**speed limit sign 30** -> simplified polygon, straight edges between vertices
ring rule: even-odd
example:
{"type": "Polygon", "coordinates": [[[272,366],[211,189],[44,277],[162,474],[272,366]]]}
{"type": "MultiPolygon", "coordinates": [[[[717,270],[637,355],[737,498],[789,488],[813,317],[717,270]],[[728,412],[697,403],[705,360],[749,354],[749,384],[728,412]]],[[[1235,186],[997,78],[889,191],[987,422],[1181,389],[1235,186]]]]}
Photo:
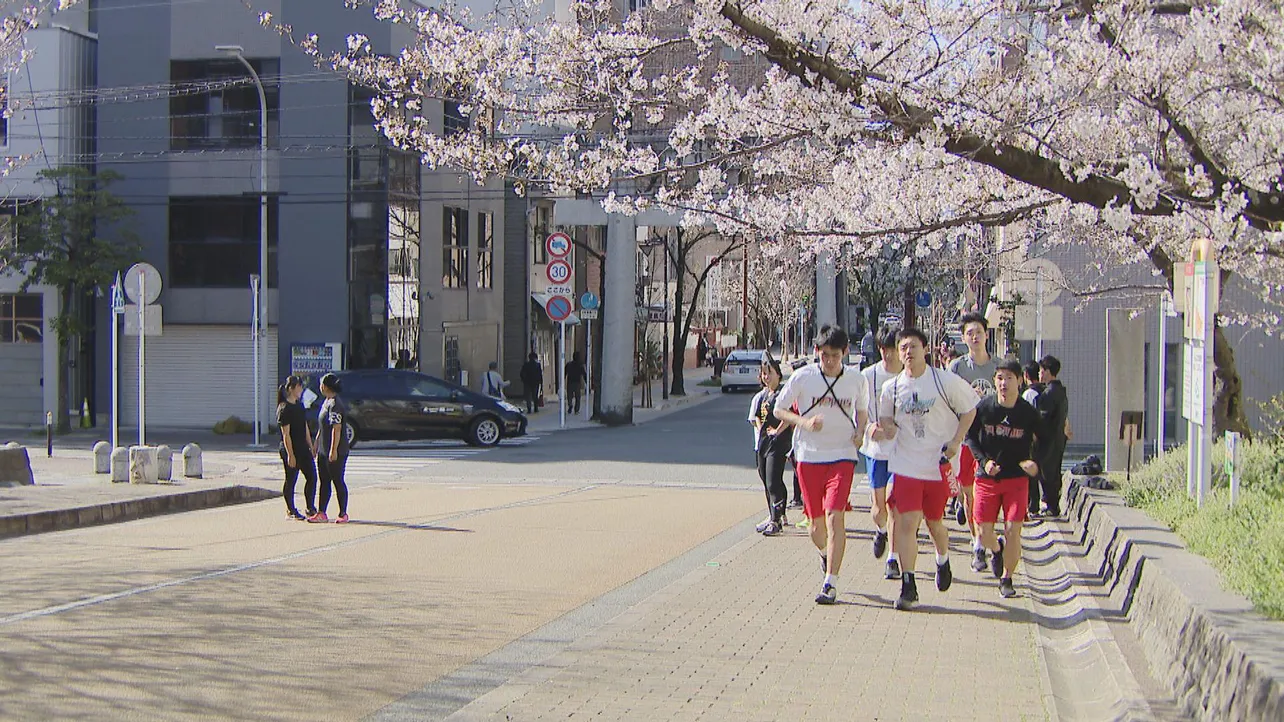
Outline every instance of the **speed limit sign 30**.
{"type": "Polygon", "coordinates": [[[566,260],[554,260],[547,264],[546,271],[546,276],[551,283],[558,285],[567,283],[571,278],[573,273],[572,268],[566,260]]]}

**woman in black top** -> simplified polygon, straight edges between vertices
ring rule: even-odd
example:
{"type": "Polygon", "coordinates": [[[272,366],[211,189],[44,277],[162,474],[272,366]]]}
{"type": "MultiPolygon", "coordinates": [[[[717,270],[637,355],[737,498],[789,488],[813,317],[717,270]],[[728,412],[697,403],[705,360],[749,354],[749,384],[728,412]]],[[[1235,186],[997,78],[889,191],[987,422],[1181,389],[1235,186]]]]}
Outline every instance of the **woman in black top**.
{"type": "Polygon", "coordinates": [[[770,520],[761,530],[764,535],[773,536],[780,533],[786,522],[785,510],[788,499],[788,491],[783,478],[792,444],[792,426],[776,418],[774,409],[783,378],[781,368],[769,354],[764,357],[761,375],[767,393],[763,394],[755,412],[759,436],[758,453],[758,469],[766,494],[770,520]]]}
{"type": "Polygon", "coordinates": [[[303,389],[302,378],[290,375],[278,389],[277,423],[282,439],[279,451],[285,470],[285,480],[283,492],[288,518],[296,520],[306,520],[305,516],[298,511],[295,505],[295,489],[298,476],[302,472],[306,480],[304,492],[308,517],[315,513],[315,500],[317,488],[317,470],[314,459],[315,453],[309,433],[305,410],[299,402],[303,389]]]}
{"type": "Polygon", "coordinates": [[[319,431],[316,444],[320,489],[318,512],[308,517],[309,522],[327,522],[328,518],[326,513],[333,485],[339,508],[339,515],[334,522],[348,523],[348,489],[345,478],[346,464],[349,453],[349,443],[346,426],[347,407],[338,396],[342,389],[340,379],[335,374],[327,374],[320,380],[320,389],[325,399],[319,412],[319,431]]]}

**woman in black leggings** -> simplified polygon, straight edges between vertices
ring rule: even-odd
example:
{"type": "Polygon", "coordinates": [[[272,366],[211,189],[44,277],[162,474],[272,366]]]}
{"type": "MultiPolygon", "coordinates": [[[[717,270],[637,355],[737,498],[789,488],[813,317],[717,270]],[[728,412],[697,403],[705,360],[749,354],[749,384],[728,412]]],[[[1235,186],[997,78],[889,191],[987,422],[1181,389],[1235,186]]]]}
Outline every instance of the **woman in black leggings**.
{"type": "Polygon", "coordinates": [[[344,477],[349,450],[349,443],[346,431],[347,407],[338,396],[341,391],[341,383],[335,374],[327,374],[320,380],[320,389],[325,399],[319,413],[319,431],[316,445],[318,471],[320,482],[320,494],[317,513],[308,517],[308,521],[316,523],[329,521],[326,512],[331,494],[332,483],[338,499],[339,513],[335,523],[347,523],[348,490],[344,477]]]}
{"type": "Polygon", "coordinates": [[[767,353],[762,366],[762,379],[767,392],[762,397],[756,413],[759,422],[758,469],[766,495],[770,520],[760,531],[767,536],[779,534],[786,522],[785,510],[788,499],[788,491],[783,478],[792,444],[792,426],[777,419],[774,414],[774,408],[782,381],[782,371],[777,362],[767,353]]]}
{"type": "Polygon", "coordinates": [[[306,414],[299,401],[303,388],[302,378],[291,375],[278,388],[277,423],[282,439],[279,451],[285,473],[283,495],[287,508],[287,518],[304,521],[305,516],[298,511],[295,502],[295,492],[297,480],[301,472],[305,478],[305,497],[307,516],[314,515],[318,479],[313,445],[307,425],[306,414]]]}

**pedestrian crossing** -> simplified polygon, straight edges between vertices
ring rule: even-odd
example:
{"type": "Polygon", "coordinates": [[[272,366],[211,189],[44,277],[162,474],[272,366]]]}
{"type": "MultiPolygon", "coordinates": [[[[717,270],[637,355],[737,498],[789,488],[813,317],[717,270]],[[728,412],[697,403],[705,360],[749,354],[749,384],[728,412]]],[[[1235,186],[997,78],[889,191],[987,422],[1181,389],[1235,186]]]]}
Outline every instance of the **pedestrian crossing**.
{"type": "MultiPolygon", "coordinates": [[[[408,442],[366,442],[351,450],[346,467],[346,477],[352,481],[386,480],[411,474],[440,463],[463,460],[494,452],[495,448],[481,448],[469,446],[461,441],[449,440],[408,442]]],[[[280,467],[280,460],[275,454],[254,453],[239,455],[238,459],[248,464],[280,467]]],[[[539,440],[539,435],[528,435],[521,437],[503,440],[499,445],[500,449],[525,446],[539,440]]]]}

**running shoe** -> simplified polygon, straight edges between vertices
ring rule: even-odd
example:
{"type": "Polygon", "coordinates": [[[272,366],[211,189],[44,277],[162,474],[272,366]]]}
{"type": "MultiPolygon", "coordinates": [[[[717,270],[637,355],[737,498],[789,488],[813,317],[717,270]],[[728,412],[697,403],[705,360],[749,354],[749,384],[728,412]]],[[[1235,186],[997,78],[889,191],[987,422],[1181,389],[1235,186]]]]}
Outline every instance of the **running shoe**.
{"type": "Polygon", "coordinates": [[[775,536],[781,534],[781,528],[778,522],[772,521],[761,531],[764,536],[775,536]]]}
{"type": "Polygon", "coordinates": [[[768,525],[772,523],[772,519],[769,517],[761,521],[755,528],[756,533],[762,533],[766,529],[768,525]]]}
{"type": "Polygon", "coordinates": [[[1003,577],[1004,565],[1003,553],[1005,545],[1004,539],[1000,536],[999,541],[999,550],[991,554],[990,565],[993,576],[1000,579],[1003,577]]]}
{"type": "Polygon", "coordinates": [[[349,517],[346,513],[342,513],[336,518],[335,523],[342,524],[349,522],[349,517]]]}
{"type": "Polygon", "coordinates": [[[945,562],[937,565],[936,584],[938,591],[943,592],[947,591],[952,584],[953,575],[948,557],[945,562]]]}
{"type": "Polygon", "coordinates": [[[885,579],[889,580],[893,580],[901,578],[902,573],[897,559],[889,559],[886,564],[885,571],[885,579]]]}
{"type": "Polygon", "coordinates": [[[962,503],[958,503],[955,510],[955,516],[957,523],[961,526],[966,526],[968,520],[965,505],[962,503]]]}
{"type": "Polygon", "coordinates": [[[311,523],[324,523],[329,521],[328,517],[325,512],[319,512],[311,516],[307,517],[307,521],[311,523]]]}
{"type": "Polygon", "coordinates": [[[815,598],[815,603],[823,605],[831,605],[836,604],[837,590],[832,584],[824,583],[820,592],[815,598]]]}
{"type": "Polygon", "coordinates": [[[805,504],[799,499],[795,499],[789,503],[787,508],[792,509],[803,509],[805,504]]]}
{"type": "Polygon", "coordinates": [[[805,517],[799,521],[795,524],[796,528],[805,529],[810,527],[810,520],[805,517]]]}
{"type": "Polygon", "coordinates": [[[1016,596],[1016,591],[1014,587],[1013,580],[1009,577],[1005,577],[1000,580],[999,591],[1001,597],[1006,598],[1012,598],[1016,596]]]}
{"type": "Polygon", "coordinates": [[[296,510],[287,510],[287,519],[298,521],[305,521],[306,517],[302,514],[296,510]]]}
{"type": "Polygon", "coordinates": [[[900,595],[894,603],[894,609],[906,611],[913,609],[916,605],[919,599],[915,579],[908,573],[902,577],[902,583],[900,595]]]}
{"type": "Polygon", "coordinates": [[[971,569],[976,572],[982,572],[987,568],[986,552],[983,548],[977,547],[974,551],[973,559],[971,563],[971,569]]]}
{"type": "Polygon", "coordinates": [[[881,559],[887,550],[888,540],[888,533],[883,531],[876,531],[873,541],[873,554],[876,559],[881,559]]]}

